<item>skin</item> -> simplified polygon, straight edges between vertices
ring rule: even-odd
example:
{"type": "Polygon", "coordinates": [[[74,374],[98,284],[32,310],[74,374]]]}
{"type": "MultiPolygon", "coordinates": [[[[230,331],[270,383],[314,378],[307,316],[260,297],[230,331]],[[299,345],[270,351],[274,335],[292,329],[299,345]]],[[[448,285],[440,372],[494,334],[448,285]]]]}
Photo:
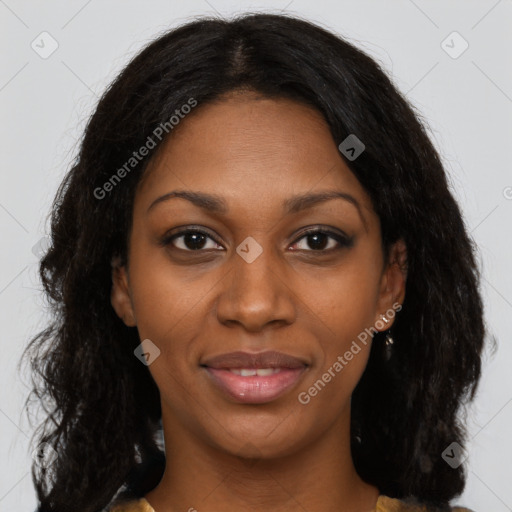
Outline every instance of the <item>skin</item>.
{"type": "MultiPolygon", "coordinates": [[[[386,264],[381,244],[380,224],[367,193],[346,165],[322,116],[316,110],[290,100],[264,98],[248,92],[228,95],[216,103],[198,106],[175,130],[152,162],[136,193],[127,268],[113,261],[112,307],[128,326],[137,326],[141,340],[150,339],[162,352],[148,367],[160,391],[167,463],[161,483],[145,497],[156,511],[272,511],[359,512],[373,510],[380,492],[356,474],[350,452],[350,398],[365,368],[372,340],[305,406],[298,401],[298,393],[308,390],[349,347],[364,329],[374,325],[390,308],[404,300],[406,248],[401,240],[392,247],[386,264]],[[268,404],[239,404],[214,387],[199,362],[205,358],[237,350],[253,351],[278,350],[306,360],[309,365],[296,387],[268,404]],[[207,192],[225,198],[228,212],[211,213],[180,197],[150,205],[159,197],[177,189],[207,192]],[[359,208],[345,199],[330,199],[296,213],[284,213],[282,202],[294,195],[321,191],[344,191],[357,201],[359,208]],[[353,237],[353,245],[346,248],[330,237],[315,241],[301,233],[305,227],[327,228],[353,237]],[[181,231],[189,226],[199,227],[209,235],[200,244],[183,236],[164,246],[158,244],[165,234],[181,231]],[[250,264],[235,249],[250,235],[264,251],[250,264]]],[[[383,330],[394,324],[391,316],[383,330]]]]}

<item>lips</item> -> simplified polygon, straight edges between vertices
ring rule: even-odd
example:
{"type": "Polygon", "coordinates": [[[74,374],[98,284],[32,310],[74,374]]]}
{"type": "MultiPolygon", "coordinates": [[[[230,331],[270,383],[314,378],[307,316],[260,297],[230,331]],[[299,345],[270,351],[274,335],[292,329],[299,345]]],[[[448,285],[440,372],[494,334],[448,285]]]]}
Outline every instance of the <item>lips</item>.
{"type": "Polygon", "coordinates": [[[252,353],[239,351],[219,355],[205,360],[201,365],[213,368],[223,368],[227,369],[236,368],[250,368],[254,369],[263,368],[299,368],[305,366],[307,363],[298,358],[281,352],[273,351],[269,351],[257,353],[252,353]]]}
{"type": "Polygon", "coordinates": [[[239,351],[223,354],[207,359],[202,364],[215,387],[232,400],[239,403],[267,403],[277,399],[295,386],[308,366],[306,362],[296,357],[281,352],[271,351],[256,353],[243,352],[239,351]]]}

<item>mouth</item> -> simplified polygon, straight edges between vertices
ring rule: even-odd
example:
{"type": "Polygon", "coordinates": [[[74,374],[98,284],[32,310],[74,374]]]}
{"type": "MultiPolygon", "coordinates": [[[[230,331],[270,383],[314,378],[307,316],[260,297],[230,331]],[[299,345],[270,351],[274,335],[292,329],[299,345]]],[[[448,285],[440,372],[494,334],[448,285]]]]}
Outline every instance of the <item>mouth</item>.
{"type": "Polygon", "coordinates": [[[259,353],[235,352],[220,355],[205,361],[201,364],[214,386],[230,399],[238,403],[255,404],[264,404],[275,400],[293,388],[298,382],[303,374],[309,366],[305,361],[290,355],[273,351],[259,353]]]}

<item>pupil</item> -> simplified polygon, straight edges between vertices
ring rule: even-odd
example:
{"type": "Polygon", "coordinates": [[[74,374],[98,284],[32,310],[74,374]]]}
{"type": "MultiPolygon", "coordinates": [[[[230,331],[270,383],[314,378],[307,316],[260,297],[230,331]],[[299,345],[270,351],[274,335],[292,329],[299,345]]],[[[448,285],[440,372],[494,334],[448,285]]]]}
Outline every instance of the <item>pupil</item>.
{"type": "Polygon", "coordinates": [[[327,239],[327,235],[320,233],[316,233],[314,234],[308,235],[309,243],[312,239],[315,240],[312,244],[310,243],[309,244],[311,248],[316,249],[321,249],[325,248],[327,239]],[[318,242],[318,238],[320,238],[320,242],[318,242]]]}
{"type": "Polygon", "coordinates": [[[188,248],[193,250],[200,249],[202,246],[204,242],[205,237],[203,234],[197,233],[190,233],[186,235],[184,240],[185,244],[188,248]],[[190,245],[187,241],[192,241],[190,245]],[[197,246],[199,245],[200,247],[197,246]]]}

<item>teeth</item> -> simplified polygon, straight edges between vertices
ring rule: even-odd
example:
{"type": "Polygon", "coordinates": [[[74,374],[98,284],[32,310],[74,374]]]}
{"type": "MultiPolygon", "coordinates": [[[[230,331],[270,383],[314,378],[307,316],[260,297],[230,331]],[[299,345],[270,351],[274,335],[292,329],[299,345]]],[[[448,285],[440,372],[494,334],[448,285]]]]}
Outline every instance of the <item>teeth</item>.
{"type": "Polygon", "coordinates": [[[274,374],[280,372],[281,368],[265,368],[263,369],[229,369],[233,373],[244,377],[253,376],[269,376],[274,374]]]}
{"type": "Polygon", "coordinates": [[[256,372],[258,376],[267,376],[271,375],[280,371],[280,369],[278,368],[268,368],[266,369],[257,369],[256,372]]]}

